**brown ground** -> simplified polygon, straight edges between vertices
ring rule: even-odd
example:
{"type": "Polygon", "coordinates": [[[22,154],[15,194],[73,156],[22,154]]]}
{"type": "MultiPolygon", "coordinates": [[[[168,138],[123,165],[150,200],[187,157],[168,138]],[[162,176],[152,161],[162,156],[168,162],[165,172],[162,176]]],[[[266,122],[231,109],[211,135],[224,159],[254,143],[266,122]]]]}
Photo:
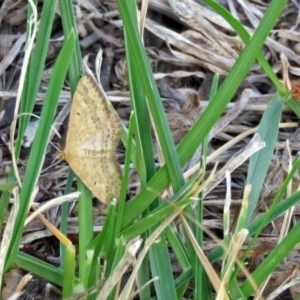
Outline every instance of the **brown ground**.
{"type": "MultiPolygon", "coordinates": [[[[223,79],[229,72],[242,49],[243,44],[226,23],[212,11],[201,3],[193,2],[178,8],[178,2],[163,0],[150,0],[144,35],[145,44],[176,143],[180,142],[185,134],[197,119],[207,104],[213,73],[219,73],[223,79]]],[[[103,86],[125,124],[128,119],[130,111],[123,36],[117,6],[114,1],[97,1],[89,0],[76,5],[76,18],[82,53],[89,56],[90,68],[94,67],[95,56],[101,47],[104,51],[101,79],[103,86]]],[[[22,36],[26,27],[26,1],[21,0],[15,5],[13,0],[0,3],[0,61],[1,91],[10,92],[2,95],[1,109],[6,112],[0,123],[1,138],[0,143],[0,177],[5,180],[11,163],[11,157],[8,146],[9,129],[13,116],[14,103],[23,56],[22,36]]],[[[209,154],[213,154],[220,147],[242,132],[257,126],[268,102],[275,90],[272,84],[256,63],[229,106],[225,118],[229,125],[216,127],[211,137],[209,154]],[[242,97],[245,88],[249,88],[255,93],[250,97],[242,97]]],[[[264,47],[264,53],[280,78],[281,67],[279,56],[282,51],[289,59],[291,78],[297,78],[300,70],[300,50],[297,15],[299,8],[290,2],[264,47]]],[[[299,132],[295,124],[289,128],[280,130],[277,148],[268,177],[265,183],[258,212],[264,211],[285,177],[288,169],[288,152],[284,141],[288,140],[293,159],[297,156],[300,143],[299,132]]],[[[28,226],[22,242],[26,245],[26,251],[54,263],[58,261],[58,244],[39,221],[34,221],[28,226]]],[[[65,162],[44,171],[39,182],[40,190],[36,197],[36,202],[43,202],[62,194],[65,186],[68,169],[65,162]]],[[[218,235],[222,234],[222,215],[226,185],[222,182],[207,195],[204,225],[218,235]]],[[[52,65],[61,47],[63,34],[59,16],[57,16],[53,29],[43,82],[34,112],[39,114],[52,65]]],[[[278,220],[266,230],[251,254],[250,269],[254,269],[264,257],[276,244],[282,221],[278,220]]],[[[267,287],[267,294],[273,291],[289,277],[298,274],[299,259],[298,248],[288,258],[277,270],[267,287]]],[[[267,6],[260,2],[250,1],[244,9],[235,1],[231,9],[251,32],[260,16],[255,16],[255,9],[263,14],[267,6]]],[[[247,168],[247,162],[237,167],[232,174],[232,196],[237,212],[242,199],[247,168]]],[[[208,169],[212,168],[217,159],[221,167],[250,141],[248,136],[212,161],[208,169]]],[[[299,121],[287,107],[281,120],[286,124],[299,121]]],[[[129,199],[136,194],[137,179],[133,173],[129,191],[129,199]]],[[[299,288],[294,287],[279,299],[291,299],[299,293],[299,288]]],[[[24,173],[28,150],[23,149],[19,173],[24,173]]],[[[57,225],[57,212],[54,208],[47,213],[47,218],[57,225]]],[[[67,87],[60,103],[60,110],[71,97],[67,87]]],[[[47,155],[46,166],[51,165],[55,151],[52,147],[47,155]]],[[[76,233],[76,210],[70,220],[70,229],[76,233]]],[[[209,250],[215,247],[214,242],[206,241],[205,250],[209,250]]],[[[37,291],[31,287],[31,295],[44,294],[44,289],[37,291]]],[[[120,147],[118,154],[119,162],[123,162],[123,151],[120,147]]],[[[294,219],[298,218],[299,206],[294,209],[294,219]]],[[[196,155],[190,164],[194,164],[199,159],[196,155]]],[[[294,85],[294,93],[298,93],[298,86],[294,85]]],[[[300,178],[296,178],[295,190],[300,178]]],[[[99,215],[96,221],[101,222],[99,215]]]]}

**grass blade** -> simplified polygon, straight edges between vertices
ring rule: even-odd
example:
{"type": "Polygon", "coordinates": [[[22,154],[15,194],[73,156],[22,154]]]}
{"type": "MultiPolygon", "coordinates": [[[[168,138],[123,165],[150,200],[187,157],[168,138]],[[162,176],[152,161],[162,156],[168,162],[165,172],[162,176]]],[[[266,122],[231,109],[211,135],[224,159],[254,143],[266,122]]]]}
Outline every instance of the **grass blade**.
{"type": "Polygon", "coordinates": [[[75,37],[74,33],[71,33],[64,45],[56,61],[45,98],[38,129],[36,135],[29,158],[24,177],[24,181],[20,196],[20,208],[17,221],[15,224],[13,236],[10,247],[10,252],[11,254],[6,264],[6,271],[12,267],[15,261],[23,229],[23,225],[28,211],[31,197],[40,171],[44,160],[44,156],[48,142],[48,139],[56,110],[61,89],[69,66],[70,56],[74,48],[75,41],[75,37]]]}

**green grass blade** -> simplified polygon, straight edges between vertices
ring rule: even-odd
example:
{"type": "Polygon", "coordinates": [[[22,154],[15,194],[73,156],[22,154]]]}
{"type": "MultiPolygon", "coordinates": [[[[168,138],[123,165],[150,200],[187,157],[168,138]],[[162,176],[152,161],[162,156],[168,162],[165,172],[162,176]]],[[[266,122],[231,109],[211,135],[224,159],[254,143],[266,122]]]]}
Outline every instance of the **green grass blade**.
{"type": "MultiPolygon", "coordinates": [[[[131,53],[126,55],[134,59],[129,59],[128,62],[134,62],[131,70],[136,72],[139,77],[146,95],[156,131],[165,161],[171,183],[175,192],[179,190],[184,183],[183,175],[172,136],[158,91],[150,66],[146,53],[141,41],[138,30],[135,15],[136,11],[135,6],[130,5],[135,2],[123,1],[118,1],[119,8],[122,16],[126,39],[130,48],[131,53]]],[[[162,233],[161,241],[150,248],[150,264],[152,267],[152,272],[153,276],[159,276],[160,280],[154,282],[157,293],[160,299],[172,298],[176,297],[175,288],[172,278],[172,269],[169,259],[161,261],[161,257],[168,258],[168,250],[162,233]],[[164,282],[160,279],[164,277],[164,282]]],[[[145,154],[146,150],[148,155],[151,150],[149,146],[151,142],[150,126],[148,126],[148,133],[145,138],[137,141],[142,148],[140,153],[145,154]],[[149,149],[144,148],[147,143],[149,149]]],[[[153,153],[147,157],[149,161],[141,162],[145,164],[147,175],[152,176],[155,170],[154,168],[153,153]],[[150,166],[148,169],[148,162],[150,166]]],[[[144,114],[138,117],[138,111],[136,111],[137,119],[137,126],[144,126],[140,123],[145,122],[146,103],[139,107],[144,114]]],[[[138,86],[134,91],[142,96],[138,101],[145,99],[142,91],[138,86]]],[[[152,204],[152,209],[158,205],[158,201],[152,204]]],[[[134,81],[130,84],[134,85],[134,81]]],[[[139,128],[143,131],[143,127],[139,128]]]]}
{"type": "MultiPolygon", "coordinates": [[[[283,240],[262,262],[251,275],[252,278],[256,283],[259,287],[279,265],[289,254],[294,248],[299,241],[300,231],[300,222],[298,222],[283,240]]],[[[241,285],[241,290],[246,298],[250,296],[255,290],[248,279],[241,285]]]]}
{"type": "Polygon", "coordinates": [[[87,189],[84,185],[81,180],[77,181],[78,191],[82,192],[78,200],[78,208],[79,230],[79,277],[82,283],[85,288],[88,286],[88,282],[90,274],[90,266],[87,262],[87,248],[89,244],[93,238],[93,211],[92,196],[91,191],[87,189]]]}
{"type": "MultiPolygon", "coordinates": [[[[67,236],[68,221],[69,213],[69,204],[68,202],[64,202],[62,205],[61,210],[61,215],[60,230],[63,235],[67,236]]],[[[64,194],[69,194],[71,191],[73,180],[74,174],[75,173],[71,170],[68,177],[65,189],[64,194]]],[[[63,270],[64,269],[64,265],[65,259],[64,260],[66,249],[65,245],[62,243],[60,243],[60,266],[63,270]]]]}
{"type": "Polygon", "coordinates": [[[122,17],[124,28],[126,32],[126,36],[131,47],[130,48],[133,52],[135,59],[139,64],[139,72],[145,93],[147,97],[149,106],[156,128],[158,136],[168,171],[168,175],[175,191],[177,191],[184,182],[180,164],[177,155],[171,132],[168,124],[164,110],[152,72],[145,50],[142,44],[136,24],[134,22],[135,19],[134,12],[130,11],[127,1],[122,1],[118,0],[118,4],[122,17]]]}
{"type": "Polygon", "coordinates": [[[178,147],[178,151],[181,163],[185,163],[198,146],[200,140],[202,142],[209,131],[219,118],[229,101],[230,101],[247,74],[269,33],[277,21],[282,10],[284,9],[286,1],[280,1],[280,6],[278,1],[273,1],[267,10],[264,16],[252,37],[223,83],[217,92],[215,96],[197,122],[185,137],[178,147]],[[200,138],[196,138],[198,135],[200,138]]]}
{"type": "MultiPolygon", "coordinates": [[[[282,202],[278,203],[279,199],[282,199],[283,195],[286,190],[288,184],[292,179],[295,173],[300,167],[300,157],[293,165],[292,169],[285,180],[276,196],[273,203],[270,210],[260,216],[253,221],[248,228],[249,232],[249,236],[252,236],[262,229],[262,222],[264,227],[265,226],[273,221],[292,207],[297,204],[300,200],[300,191],[296,192],[282,202]]],[[[211,262],[215,262],[219,258],[221,257],[223,251],[221,247],[219,247],[212,252],[207,256],[211,262]]]]}
{"type": "MultiPolygon", "coordinates": [[[[45,1],[43,4],[39,28],[36,39],[36,44],[31,55],[30,62],[27,70],[22,99],[20,106],[20,113],[32,113],[40,84],[47,54],[55,11],[57,1],[45,1]]],[[[30,118],[30,115],[24,115],[19,118],[18,134],[15,146],[15,154],[18,159],[20,151],[24,133],[30,118]]],[[[10,196],[11,193],[5,192],[1,194],[0,203],[0,224],[2,224],[7,208],[10,196]]],[[[13,170],[12,168],[7,180],[14,179],[13,170]]],[[[28,16],[29,18],[32,12],[30,5],[29,6],[28,16]]],[[[28,21],[27,27],[28,25],[27,32],[30,25],[28,21]]]]}
{"type": "Polygon", "coordinates": [[[130,117],[129,124],[128,137],[127,141],[125,158],[123,176],[122,185],[120,194],[120,198],[118,202],[118,211],[116,223],[116,233],[117,235],[120,231],[122,227],[123,218],[126,201],[127,190],[129,182],[130,164],[130,159],[132,155],[132,151],[133,143],[132,144],[133,135],[135,124],[134,113],[132,113],[130,117]]]}
{"type": "Polygon", "coordinates": [[[180,206],[184,206],[188,204],[193,200],[189,199],[184,199],[176,203],[176,205],[169,205],[165,207],[160,207],[160,209],[158,209],[153,213],[151,212],[140,220],[135,223],[124,230],[119,234],[119,237],[123,236],[121,237],[127,242],[131,240],[145,232],[161,222],[161,220],[162,220],[172,213],[176,208],[180,206]]]}
{"type": "Polygon", "coordinates": [[[72,296],[74,287],[75,272],[76,264],[76,252],[75,248],[71,243],[66,249],[65,262],[65,266],[63,280],[63,299],[65,299],[68,297],[72,296]]]}
{"type": "Polygon", "coordinates": [[[159,279],[154,282],[156,294],[158,299],[176,299],[176,292],[172,269],[171,267],[169,254],[167,250],[167,245],[164,233],[162,233],[157,243],[153,244],[149,252],[151,269],[153,277],[159,275],[159,279]]]}
{"type": "MultiPolygon", "coordinates": [[[[124,243],[123,239],[119,239],[116,244],[115,247],[115,249],[113,253],[114,254],[111,258],[111,266],[109,274],[110,277],[112,275],[116,267],[125,254],[126,246],[125,241],[124,243]]],[[[107,299],[116,299],[116,289],[115,287],[112,293],[111,293],[109,298],[107,299]]],[[[106,279],[108,277],[107,275],[106,279]]]]}
{"type": "MultiPolygon", "coordinates": [[[[81,54],[80,50],[79,39],[77,33],[75,18],[73,11],[72,1],[60,1],[59,2],[60,11],[64,34],[65,37],[68,37],[69,33],[73,30],[76,34],[75,49],[72,54],[70,64],[69,70],[69,74],[71,90],[71,95],[73,96],[75,92],[79,79],[82,66],[81,59],[81,54]]],[[[67,223],[69,207],[69,203],[65,202],[62,206],[61,222],[60,224],[62,233],[66,234],[67,227],[67,223]]],[[[67,187],[66,185],[65,193],[69,193],[71,189],[72,182],[73,182],[74,173],[71,169],[68,178],[67,187]]],[[[61,265],[63,268],[63,261],[65,249],[64,245],[61,244],[61,265]]],[[[86,187],[81,185],[82,189],[87,189],[86,187]]]]}
{"type": "MultiPolygon", "coordinates": [[[[275,206],[273,210],[267,220],[265,220],[266,213],[263,214],[252,222],[248,228],[249,232],[249,236],[253,236],[259,229],[261,227],[261,223],[265,221],[265,225],[269,224],[270,223],[287,211],[294,206],[299,203],[300,199],[300,191],[298,191],[282,202],[275,206]]],[[[208,255],[208,258],[210,262],[214,262],[216,261],[222,256],[223,250],[220,246],[214,250],[208,255]]]]}
{"type": "Polygon", "coordinates": [[[110,213],[108,222],[109,222],[108,230],[107,235],[104,246],[104,257],[107,262],[106,269],[106,275],[108,275],[112,270],[113,260],[115,253],[115,236],[116,212],[116,201],[114,201],[110,203],[110,213]]]}
{"type": "Polygon", "coordinates": [[[95,284],[98,279],[99,273],[99,257],[101,253],[104,253],[108,256],[109,253],[105,253],[107,250],[107,248],[105,248],[105,244],[110,231],[110,226],[114,226],[115,222],[114,218],[115,214],[115,205],[109,205],[108,210],[107,217],[103,226],[102,230],[91,242],[88,246],[87,249],[87,253],[92,253],[92,258],[91,269],[90,273],[89,284],[88,286],[91,287],[95,284]]]}
{"type": "MultiPolygon", "coordinates": [[[[286,1],[280,1],[280,6],[272,2],[261,22],[239,58],[214,98],[210,103],[199,119],[182,141],[178,147],[178,153],[182,166],[189,159],[203,140],[209,131],[216,122],[238,88],[249,70],[270,31],[278,19],[280,13],[285,6],[286,1]]],[[[150,204],[155,199],[156,194],[145,188],[128,204],[125,210],[124,221],[124,227],[133,222],[150,204]]],[[[151,180],[147,186],[158,193],[168,185],[168,179],[166,167],[162,167],[151,180]]]]}
{"type": "Polygon", "coordinates": [[[10,182],[2,183],[0,185],[0,191],[2,191],[11,192],[13,188],[17,186],[18,184],[15,180],[14,182],[10,182]]]}
{"type": "MultiPolygon", "coordinates": [[[[136,59],[132,45],[129,40],[128,34],[127,30],[124,30],[126,53],[130,90],[131,107],[134,112],[135,122],[135,129],[134,133],[136,149],[136,169],[140,179],[141,187],[143,187],[155,173],[155,166],[151,126],[150,119],[144,88],[141,82],[141,77],[139,69],[141,62],[136,59]]],[[[146,284],[149,280],[149,273],[148,256],[146,256],[144,261],[139,270],[139,285],[142,286],[146,284]]],[[[128,1],[127,4],[130,5],[130,11],[132,11],[133,20],[136,28],[138,23],[136,4],[136,1],[128,1]]],[[[148,299],[150,296],[150,290],[148,286],[140,293],[141,299],[148,299]]],[[[147,240],[147,232],[143,232],[143,240],[147,240]]],[[[126,22],[124,22],[124,28],[126,28],[126,22]]],[[[148,212],[148,207],[144,214],[148,212]]]]}
{"type": "MultiPolygon", "coordinates": [[[[194,299],[206,299],[208,300],[212,298],[211,287],[208,279],[202,264],[196,254],[194,250],[194,253],[189,255],[193,257],[195,263],[192,263],[194,274],[195,280],[194,299]]],[[[205,171],[206,163],[206,159],[208,151],[209,141],[209,133],[208,133],[202,144],[202,158],[200,162],[201,168],[205,171]]],[[[199,224],[203,224],[203,203],[204,199],[203,197],[203,193],[199,193],[199,199],[197,207],[197,220],[199,224]]],[[[219,77],[218,75],[214,75],[210,93],[209,101],[211,101],[217,92],[219,77]]],[[[200,247],[203,247],[203,229],[199,226],[195,226],[195,236],[197,240],[200,247]]],[[[204,177],[201,182],[204,183],[204,177]]]]}
{"type": "Polygon", "coordinates": [[[291,171],[288,175],[277,194],[269,210],[265,213],[259,217],[254,220],[249,227],[249,234],[251,234],[258,230],[262,223],[265,223],[265,225],[271,222],[289,209],[294,205],[300,201],[299,196],[299,191],[296,192],[290,196],[290,197],[283,201],[279,203],[279,201],[283,198],[285,191],[286,193],[287,186],[292,179],[294,175],[298,169],[300,165],[300,159],[298,158],[295,163],[294,163],[291,171]],[[266,221],[263,220],[267,217],[265,216],[268,215],[266,221]]]}
{"type": "Polygon", "coordinates": [[[262,140],[266,142],[266,147],[258,152],[251,156],[248,170],[248,174],[246,183],[252,186],[252,188],[249,196],[249,200],[246,219],[245,220],[245,227],[247,228],[248,224],[250,223],[258,201],[264,181],[265,177],[267,173],[274,150],[277,139],[283,104],[284,102],[277,92],[271,100],[262,118],[257,132],[260,136],[262,140]]]}
{"type": "MultiPolygon", "coordinates": [[[[24,88],[23,95],[20,108],[20,113],[32,113],[35,103],[35,101],[40,85],[44,68],[50,41],[51,32],[56,9],[57,1],[47,1],[43,3],[39,27],[37,34],[35,47],[32,53],[29,66],[27,70],[26,80],[24,88]]],[[[20,118],[19,123],[18,137],[16,143],[16,152],[18,158],[22,141],[25,130],[30,118],[29,114],[24,116],[20,118]]]]}
{"type": "Polygon", "coordinates": [[[76,24],[75,18],[73,10],[73,2],[70,0],[59,0],[59,4],[61,15],[62,24],[63,26],[64,36],[67,37],[69,36],[70,32],[74,32],[76,36],[75,48],[73,54],[72,52],[68,75],[69,75],[71,90],[73,96],[77,86],[82,68],[81,54],[76,24]]]}
{"type": "Polygon", "coordinates": [[[75,40],[75,34],[70,34],[63,47],[56,61],[45,98],[38,129],[33,143],[24,177],[23,186],[20,195],[20,208],[17,220],[14,229],[11,244],[9,249],[10,255],[5,267],[6,271],[12,267],[15,261],[23,229],[24,222],[26,217],[29,206],[32,193],[38,179],[38,176],[42,166],[50,132],[57,106],[61,89],[69,66],[70,56],[74,48],[75,40]]]}
{"type": "MultiPolygon", "coordinates": [[[[251,36],[240,22],[232,16],[230,12],[228,12],[225,8],[215,1],[209,0],[204,0],[207,4],[211,6],[217,13],[224,17],[224,18],[232,27],[237,34],[238,34],[245,44],[247,44],[251,38],[251,36]]],[[[280,94],[286,94],[286,91],[283,85],[278,78],[274,72],[272,68],[264,56],[262,52],[259,52],[256,59],[270,79],[276,87],[280,94]]],[[[281,11],[281,5],[282,4],[278,3],[278,10],[281,11]]],[[[273,4],[276,5],[276,3],[273,4]]]]}
{"type": "Polygon", "coordinates": [[[300,119],[300,109],[299,102],[294,99],[290,97],[286,100],[285,104],[286,103],[289,106],[298,118],[300,119]]]}
{"type": "MultiPolygon", "coordinates": [[[[140,80],[139,68],[139,64],[134,56],[133,52],[127,42],[127,37],[125,40],[126,50],[126,54],[128,65],[128,73],[129,77],[130,91],[131,107],[134,112],[136,128],[135,132],[136,152],[137,163],[136,167],[141,183],[142,188],[155,173],[154,150],[153,152],[152,133],[150,119],[147,104],[143,87],[139,84],[140,80]]],[[[126,38],[126,30],[124,33],[126,38]]]]}
{"type": "Polygon", "coordinates": [[[17,263],[18,267],[38,276],[50,282],[59,285],[57,286],[62,286],[63,282],[64,274],[62,270],[56,267],[37,258],[22,252],[18,253],[16,264],[17,263]]]}

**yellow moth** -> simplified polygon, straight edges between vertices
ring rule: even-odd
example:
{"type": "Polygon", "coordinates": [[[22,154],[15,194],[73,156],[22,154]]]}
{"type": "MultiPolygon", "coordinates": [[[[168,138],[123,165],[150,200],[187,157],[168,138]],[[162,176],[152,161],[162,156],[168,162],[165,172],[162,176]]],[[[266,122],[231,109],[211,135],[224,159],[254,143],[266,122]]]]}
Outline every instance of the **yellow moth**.
{"type": "Polygon", "coordinates": [[[93,193],[98,199],[107,204],[114,198],[119,198],[122,177],[122,173],[115,156],[115,152],[120,138],[121,129],[119,120],[117,115],[109,106],[103,91],[91,77],[84,75],[79,82],[73,100],[70,116],[65,149],[61,152],[61,157],[67,161],[76,174],[93,193]]]}

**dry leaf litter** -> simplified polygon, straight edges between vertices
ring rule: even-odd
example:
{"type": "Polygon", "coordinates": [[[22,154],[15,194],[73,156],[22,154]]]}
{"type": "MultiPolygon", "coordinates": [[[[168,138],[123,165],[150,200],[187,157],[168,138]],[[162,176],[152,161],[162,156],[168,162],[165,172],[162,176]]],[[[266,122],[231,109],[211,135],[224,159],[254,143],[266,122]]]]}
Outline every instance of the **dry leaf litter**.
{"type": "MultiPolygon", "coordinates": [[[[200,1],[149,0],[149,9],[145,23],[144,41],[176,144],[178,144],[197,120],[207,105],[213,74],[217,73],[221,75],[220,85],[233,66],[244,45],[224,20],[200,1]]],[[[74,8],[82,53],[89,56],[90,67],[93,68],[96,53],[103,47],[104,55],[101,77],[103,87],[123,122],[127,124],[130,112],[128,85],[123,36],[120,17],[116,3],[112,1],[75,1],[74,8]]],[[[27,1],[12,1],[4,0],[0,7],[0,49],[1,119],[0,176],[4,183],[11,165],[11,157],[9,145],[9,127],[12,121],[17,86],[22,64],[26,25],[27,1]]],[[[256,62],[223,115],[210,134],[209,155],[216,153],[218,149],[238,135],[257,126],[262,115],[275,90],[272,84],[256,62]]],[[[284,53],[290,64],[291,78],[297,79],[300,74],[300,39],[299,30],[299,3],[290,1],[265,45],[263,51],[276,73],[281,76],[280,52],[284,53]]],[[[285,128],[281,128],[274,156],[264,186],[256,216],[264,212],[288,173],[288,150],[286,144],[288,139],[292,159],[297,158],[300,144],[300,133],[297,127],[297,117],[285,106],[282,122],[287,124],[285,128]]],[[[34,220],[26,227],[22,242],[24,251],[56,265],[58,264],[59,244],[39,220],[34,220]]],[[[41,203],[63,194],[69,169],[65,163],[52,166],[53,157],[56,150],[50,145],[39,182],[39,189],[34,202],[41,203]]],[[[219,179],[218,185],[206,195],[204,218],[204,225],[218,237],[222,234],[222,216],[226,188],[224,176],[219,179]]],[[[251,34],[267,8],[263,1],[225,1],[221,3],[227,6],[231,13],[242,22],[251,34]]],[[[253,270],[276,245],[280,232],[282,219],[279,219],[266,228],[249,255],[249,270],[253,270]]],[[[34,112],[39,115],[54,61],[63,42],[63,34],[61,24],[58,17],[54,24],[46,65],[34,112]]],[[[299,261],[298,246],[274,273],[265,290],[266,295],[274,291],[288,278],[298,277],[299,261]]],[[[234,215],[238,213],[244,190],[248,160],[232,167],[232,227],[235,222],[234,215]]],[[[207,176],[218,160],[218,171],[225,166],[229,159],[234,158],[250,142],[251,134],[233,145],[223,153],[219,153],[207,166],[207,176]]],[[[64,124],[60,129],[63,133],[69,109],[67,105],[70,98],[70,88],[66,85],[60,99],[60,107],[55,124],[64,124]]],[[[69,233],[76,245],[78,228],[75,203],[73,203],[69,221],[69,233]]],[[[24,142],[30,141],[22,150],[19,172],[24,175],[32,134],[29,130],[24,142]]],[[[132,170],[127,198],[132,199],[139,190],[139,182],[136,173],[132,170]]],[[[95,231],[99,231],[105,217],[105,208],[97,203],[95,207],[95,231]]],[[[45,217],[56,226],[59,225],[60,209],[56,207],[45,211],[45,217]]],[[[28,284],[25,288],[25,295],[32,295],[36,298],[47,290],[45,286],[38,291],[28,284]]],[[[296,284],[280,296],[290,300],[299,293],[300,288],[296,284]]],[[[216,242],[208,237],[204,244],[204,250],[208,252],[216,247],[216,242]]],[[[18,275],[9,274],[7,286],[16,286],[19,281],[18,275]]],[[[185,170],[199,162],[199,153],[195,153],[185,170]]],[[[120,164],[124,163],[124,149],[119,147],[117,157],[120,164]]],[[[292,220],[297,220],[300,209],[297,205],[294,210],[292,220]]],[[[299,183],[299,173],[293,182],[293,190],[297,190],[299,183]]],[[[298,93],[299,85],[293,84],[294,94],[298,93]]],[[[173,272],[180,272],[175,260],[173,272]]],[[[52,142],[59,143],[58,139],[53,135],[52,142]]]]}

